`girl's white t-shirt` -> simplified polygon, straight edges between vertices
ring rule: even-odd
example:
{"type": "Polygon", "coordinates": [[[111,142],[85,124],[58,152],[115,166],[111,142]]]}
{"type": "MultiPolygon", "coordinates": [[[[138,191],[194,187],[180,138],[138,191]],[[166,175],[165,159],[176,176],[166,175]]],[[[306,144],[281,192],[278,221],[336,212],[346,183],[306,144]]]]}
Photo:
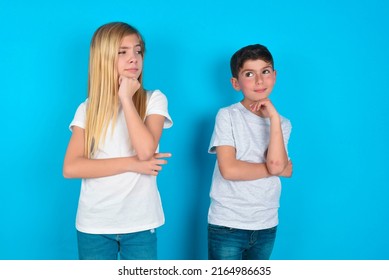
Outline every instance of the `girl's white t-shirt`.
{"type": "MultiPolygon", "coordinates": [[[[136,232],[156,228],[164,224],[164,216],[160,197],[155,176],[141,174],[133,172],[128,172],[117,175],[90,179],[82,179],[82,183],[81,188],[76,221],[76,227],[78,231],[94,234],[116,234],[136,232]]],[[[134,156],[135,152],[131,145],[123,111],[120,110],[118,116],[116,125],[113,134],[111,124],[108,129],[105,140],[101,143],[99,148],[95,153],[94,159],[98,159],[134,156]]],[[[146,116],[154,114],[165,116],[164,128],[170,128],[173,123],[168,111],[168,102],[166,96],[158,90],[153,91],[147,91],[147,103],[146,116]]],[[[69,127],[77,126],[85,129],[86,113],[87,100],[79,106],[69,127]]]]}

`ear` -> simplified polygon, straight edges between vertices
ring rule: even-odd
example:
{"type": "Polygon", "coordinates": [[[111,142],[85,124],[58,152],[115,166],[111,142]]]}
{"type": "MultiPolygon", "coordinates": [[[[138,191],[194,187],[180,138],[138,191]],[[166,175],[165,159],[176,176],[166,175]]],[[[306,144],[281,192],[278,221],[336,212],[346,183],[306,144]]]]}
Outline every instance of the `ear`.
{"type": "Polygon", "coordinates": [[[234,77],[232,77],[230,81],[231,81],[232,86],[236,91],[240,91],[241,90],[238,79],[234,77]]]}

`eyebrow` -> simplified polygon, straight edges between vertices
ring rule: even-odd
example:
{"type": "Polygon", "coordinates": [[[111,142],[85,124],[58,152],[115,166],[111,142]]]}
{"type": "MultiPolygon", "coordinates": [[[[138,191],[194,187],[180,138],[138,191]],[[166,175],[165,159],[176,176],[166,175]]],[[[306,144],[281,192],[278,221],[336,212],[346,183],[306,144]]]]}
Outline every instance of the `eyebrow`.
{"type": "MultiPolygon", "coordinates": [[[[123,49],[129,49],[132,47],[125,46],[121,46],[118,48],[123,49]]],[[[141,47],[141,44],[137,44],[133,46],[135,47],[133,48],[140,47],[141,47]]]]}
{"type": "MultiPolygon", "coordinates": [[[[248,68],[246,69],[241,69],[241,72],[245,72],[250,71],[255,72],[256,70],[248,68]]],[[[259,70],[261,71],[268,68],[273,69],[273,68],[269,63],[269,65],[262,68],[259,70]]]]}

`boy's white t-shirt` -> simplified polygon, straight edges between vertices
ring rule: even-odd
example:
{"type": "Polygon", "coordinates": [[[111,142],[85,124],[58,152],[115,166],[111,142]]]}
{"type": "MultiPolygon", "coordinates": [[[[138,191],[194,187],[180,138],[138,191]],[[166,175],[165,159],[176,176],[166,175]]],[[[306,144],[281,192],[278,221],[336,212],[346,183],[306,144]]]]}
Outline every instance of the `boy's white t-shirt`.
{"type": "MultiPolygon", "coordinates": [[[[208,222],[211,224],[240,229],[253,230],[259,230],[273,227],[278,224],[278,213],[281,184],[279,177],[275,176],[256,180],[242,181],[233,181],[224,179],[221,174],[216,160],[213,176],[211,190],[210,194],[211,200],[208,217],[208,222]]],[[[243,161],[255,163],[264,163],[266,159],[265,154],[269,144],[270,134],[270,120],[267,118],[262,118],[254,114],[248,110],[239,102],[228,107],[220,109],[216,117],[215,127],[211,140],[209,148],[209,153],[216,153],[216,146],[231,146],[236,148],[236,158],[243,161]]],[[[287,119],[281,116],[281,124],[285,147],[287,146],[291,130],[291,122],[287,119]]]]}
{"type": "MultiPolygon", "coordinates": [[[[156,228],[164,224],[164,215],[155,176],[142,174],[131,172],[127,172],[118,175],[89,179],[82,179],[81,189],[77,213],[76,224],[77,231],[94,234],[110,234],[131,233],[156,228]]],[[[94,159],[98,159],[133,156],[135,152],[131,146],[123,110],[120,110],[117,118],[117,122],[112,135],[111,124],[108,128],[105,141],[102,141],[99,148],[95,153],[94,159]]],[[[147,103],[146,116],[154,114],[165,116],[164,128],[169,128],[173,124],[168,112],[168,104],[166,96],[158,90],[153,91],[147,91],[147,103]]],[[[86,111],[87,100],[79,106],[69,127],[77,126],[85,129],[86,111]]]]}

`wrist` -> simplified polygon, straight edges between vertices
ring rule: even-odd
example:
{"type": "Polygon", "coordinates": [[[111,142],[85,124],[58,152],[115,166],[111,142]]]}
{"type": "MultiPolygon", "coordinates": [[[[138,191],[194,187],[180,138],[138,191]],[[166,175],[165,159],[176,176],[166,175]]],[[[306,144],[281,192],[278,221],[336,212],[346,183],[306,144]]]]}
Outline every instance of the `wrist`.
{"type": "Polygon", "coordinates": [[[133,172],[137,170],[138,168],[138,161],[136,157],[134,156],[130,156],[132,157],[127,157],[125,158],[126,162],[125,166],[126,172],[133,172]]]}
{"type": "Polygon", "coordinates": [[[126,107],[127,106],[132,106],[130,105],[134,106],[134,104],[132,98],[133,97],[127,96],[122,96],[124,97],[119,96],[120,104],[121,102],[122,106],[126,107]]]}
{"type": "Polygon", "coordinates": [[[275,113],[270,116],[269,117],[272,122],[280,122],[280,117],[278,113],[275,113]]]}

